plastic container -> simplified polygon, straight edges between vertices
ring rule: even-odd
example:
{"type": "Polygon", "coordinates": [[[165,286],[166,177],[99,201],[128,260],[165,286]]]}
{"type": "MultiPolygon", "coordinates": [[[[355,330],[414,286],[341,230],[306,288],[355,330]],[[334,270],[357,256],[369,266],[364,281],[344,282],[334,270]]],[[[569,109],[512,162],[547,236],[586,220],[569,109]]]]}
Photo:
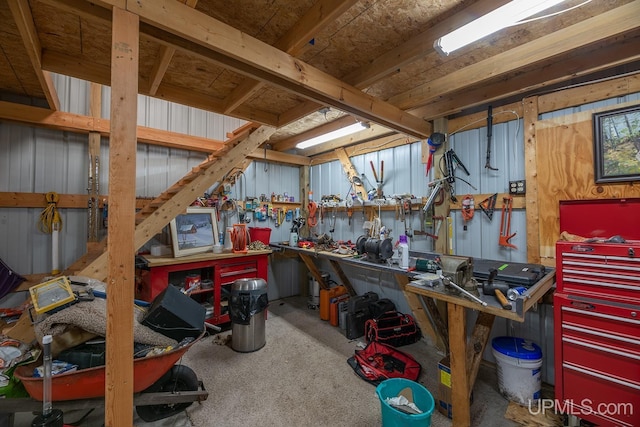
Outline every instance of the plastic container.
{"type": "Polygon", "coordinates": [[[401,268],[407,269],[409,266],[409,247],[407,237],[406,235],[400,235],[399,238],[398,250],[399,266],[401,268]]]}
{"type": "Polygon", "coordinates": [[[542,352],[539,346],[531,341],[515,337],[497,337],[492,340],[492,353],[496,361],[499,390],[507,399],[521,404],[528,405],[540,399],[541,389],[541,378],[542,352]]]}
{"type": "Polygon", "coordinates": [[[260,241],[266,245],[269,245],[270,240],[271,228],[249,227],[249,232],[250,238],[252,242],[256,241],[260,241]]]}
{"type": "Polygon", "coordinates": [[[431,424],[431,418],[435,405],[434,399],[432,395],[425,387],[418,383],[404,378],[392,378],[383,381],[376,387],[376,393],[381,402],[382,422],[382,427],[408,427],[412,426],[429,427],[431,424]],[[388,403],[385,399],[397,397],[406,388],[410,388],[412,395],[414,404],[423,412],[420,414],[409,414],[395,408],[388,403]]]}

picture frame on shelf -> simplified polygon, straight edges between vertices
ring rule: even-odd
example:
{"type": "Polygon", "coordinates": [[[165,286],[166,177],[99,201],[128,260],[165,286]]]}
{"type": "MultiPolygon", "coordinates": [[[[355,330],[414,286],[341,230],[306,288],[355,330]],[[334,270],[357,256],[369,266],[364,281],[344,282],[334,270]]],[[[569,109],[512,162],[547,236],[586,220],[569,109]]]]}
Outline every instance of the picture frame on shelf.
{"type": "Polygon", "coordinates": [[[181,257],[211,251],[214,245],[219,243],[218,235],[217,214],[216,208],[212,207],[188,207],[185,213],[178,215],[170,221],[170,230],[174,257],[181,257]]]}
{"type": "Polygon", "coordinates": [[[595,184],[608,183],[640,181],[640,105],[636,105],[597,113],[593,113],[593,127],[595,184]]]}

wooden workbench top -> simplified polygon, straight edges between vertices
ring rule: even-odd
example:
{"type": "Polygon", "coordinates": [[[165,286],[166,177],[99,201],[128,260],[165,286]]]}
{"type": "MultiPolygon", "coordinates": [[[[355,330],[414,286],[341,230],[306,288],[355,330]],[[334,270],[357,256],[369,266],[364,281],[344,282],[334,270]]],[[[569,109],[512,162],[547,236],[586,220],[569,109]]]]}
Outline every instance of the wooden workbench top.
{"type": "Polygon", "coordinates": [[[164,256],[140,255],[142,257],[146,260],[149,267],[153,267],[169,265],[173,265],[196,262],[245,257],[259,255],[268,255],[273,252],[269,249],[265,249],[263,250],[249,250],[245,253],[224,252],[219,254],[208,252],[182,257],[176,257],[178,258],[164,256]]]}

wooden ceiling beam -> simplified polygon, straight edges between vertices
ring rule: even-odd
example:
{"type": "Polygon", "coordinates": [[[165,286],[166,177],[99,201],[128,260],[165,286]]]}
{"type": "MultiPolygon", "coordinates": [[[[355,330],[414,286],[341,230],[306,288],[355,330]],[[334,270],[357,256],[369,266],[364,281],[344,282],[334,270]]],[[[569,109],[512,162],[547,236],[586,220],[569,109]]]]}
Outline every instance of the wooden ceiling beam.
{"type": "Polygon", "coordinates": [[[600,71],[640,60],[640,31],[633,37],[622,37],[620,41],[605,48],[598,45],[587,51],[583,51],[574,55],[570,61],[558,61],[543,67],[489,84],[484,84],[476,88],[450,94],[437,101],[410,111],[426,120],[430,120],[456,113],[462,110],[527,93],[538,89],[543,91],[551,85],[564,82],[600,71]],[[637,53],[630,56],[630,52],[637,53]]]}
{"type": "MultiPolygon", "coordinates": [[[[98,64],[91,60],[80,57],[75,57],[55,52],[43,52],[43,69],[110,86],[110,72],[107,66],[98,64]],[[76,70],[81,70],[81,73],[72,73],[76,70]]],[[[151,94],[151,82],[140,81],[140,93],[169,101],[183,104],[220,114],[224,114],[222,101],[209,95],[187,91],[183,88],[161,83],[156,90],[155,94],[151,94]]],[[[39,0],[45,3],[64,11],[79,15],[84,19],[111,23],[111,13],[106,9],[97,5],[109,5],[108,1],[90,3],[84,0],[39,0]]],[[[270,112],[258,110],[248,107],[240,107],[234,111],[234,117],[274,127],[278,127],[278,116],[270,112]]],[[[141,38],[148,38],[160,43],[164,46],[176,49],[173,45],[166,43],[156,37],[145,33],[144,28],[150,28],[141,23],[141,38]]],[[[117,5],[117,1],[112,2],[117,5]]]]}
{"type": "Polygon", "coordinates": [[[405,42],[401,45],[383,54],[372,61],[346,75],[343,80],[359,88],[363,89],[384,78],[399,71],[403,67],[435,52],[433,45],[437,39],[452,30],[468,23],[508,2],[508,0],[482,0],[470,5],[466,8],[452,17],[441,22],[429,28],[405,42]]]}
{"type": "Polygon", "coordinates": [[[266,150],[258,148],[246,157],[252,160],[267,161],[265,162],[302,166],[310,166],[310,158],[306,156],[284,153],[272,150],[266,150]]]}
{"type": "MultiPolygon", "coordinates": [[[[62,131],[86,134],[94,132],[106,137],[110,135],[110,120],[57,111],[53,112],[48,109],[0,101],[0,121],[8,121],[62,131]]],[[[251,131],[255,130],[255,125],[240,128],[246,130],[233,135],[230,139],[223,141],[140,126],[137,127],[137,139],[139,143],[209,153],[214,153],[227,146],[247,137],[251,131]]],[[[247,155],[249,159],[302,166],[309,165],[309,157],[270,150],[258,149],[247,155]]]]}
{"type": "MultiPolygon", "coordinates": [[[[434,52],[433,44],[436,39],[452,29],[463,25],[503,4],[509,0],[482,0],[471,5],[451,18],[433,26],[399,46],[383,54],[379,57],[346,75],[342,80],[360,89],[364,89],[376,82],[398,71],[403,67],[429,54],[434,52]]],[[[310,114],[323,107],[315,102],[308,101],[279,115],[279,126],[284,126],[310,114]]]]}
{"type": "Polygon", "coordinates": [[[28,55],[45,97],[51,110],[56,111],[60,109],[60,102],[51,76],[49,72],[43,71],[41,61],[41,44],[36,30],[28,0],[8,0],[8,4],[28,55]]]}
{"type": "MultiPolygon", "coordinates": [[[[162,45],[159,53],[159,57],[154,64],[149,79],[150,82],[149,95],[154,96],[166,72],[175,52],[174,48],[162,45]]],[[[183,3],[190,7],[195,8],[198,0],[179,0],[183,3]]]]}
{"type": "MultiPolygon", "coordinates": [[[[58,111],[54,112],[48,109],[0,101],[0,120],[8,121],[63,131],[87,134],[92,131],[106,137],[110,135],[110,120],[58,111]]],[[[138,142],[154,145],[210,153],[214,152],[224,147],[224,142],[217,140],[139,126],[137,132],[138,142]]]]}
{"type": "Polygon", "coordinates": [[[142,21],[196,44],[210,51],[209,57],[236,71],[270,83],[322,104],[326,104],[359,117],[416,137],[425,137],[428,125],[425,121],[375,97],[367,94],[279,50],[211,17],[187,7],[173,0],[139,0],[128,4],[128,10],[139,15],[142,21]]]}
{"type": "MultiPolygon", "coordinates": [[[[307,12],[293,27],[274,44],[274,47],[287,53],[293,56],[297,56],[302,52],[304,48],[321,28],[334,20],[355,4],[359,0],[318,0],[307,12]]],[[[237,107],[248,99],[262,87],[264,83],[247,77],[225,100],[225,114],[229,114],[237,107]]]]}
{"type": "MultiPolygon", "coordinates": [[[[110,86],[110,74],[109,67],[81,57],[74,57],[59,53],[45,51],[42,56],[43,69],[110,86]]],[[[193,92],[188,92],[183,88],[161,83],[154,97],[217,113],[222,115],[222,104],[220,100],[209,95],[193,92]]],[[[275,114],[246,107],[238,109],[234,115],[239,118],[273,126],[277,123],[278,118],[275,114]]],[[[149,83],[145,81],[139,81],[140,93],[151,96],[148,91],[149,83]]]]}
{"type": "Polygon", "coordinates": [[[447,93],[456,91],[461,87],[468,87],[488,80],[549,59],[556,56],[565,55],[571,51],[608,38],[618,36],[628,31],[632,31],[640,26],[640,22],[637,18],[640,14],[640,1],[634,1],[558,31],[481,61],[469,65],[446,76],[436,79],[390,98],[388,102],[402,109],[410,109],[425,105],[440,98],[447,93]]]}

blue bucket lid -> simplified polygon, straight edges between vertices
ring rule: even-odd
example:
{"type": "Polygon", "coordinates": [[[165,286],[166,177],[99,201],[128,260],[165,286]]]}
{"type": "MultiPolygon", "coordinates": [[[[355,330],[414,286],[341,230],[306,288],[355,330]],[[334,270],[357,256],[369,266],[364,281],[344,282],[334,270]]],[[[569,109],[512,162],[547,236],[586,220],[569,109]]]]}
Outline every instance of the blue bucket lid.
{"type": "Polygon", "coordinates": [[[530,360],[542,358],[542,352],[540,347],[531,341],[520,338],[503,336],[504,337],[497,337],[492,340],[492,348],[498,352],[511,357],[530,360]]]}

